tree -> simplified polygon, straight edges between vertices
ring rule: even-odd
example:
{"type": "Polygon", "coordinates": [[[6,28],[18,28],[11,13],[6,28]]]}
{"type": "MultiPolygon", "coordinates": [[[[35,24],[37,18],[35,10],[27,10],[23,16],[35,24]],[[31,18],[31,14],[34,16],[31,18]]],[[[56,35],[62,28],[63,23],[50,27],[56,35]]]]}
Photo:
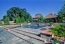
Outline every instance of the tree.
{"type": "Polygon", "coordinates": [[[26,21],[26,22],[30,21],[31,22],[32,21],[32,17],[31,16],[27,11],[25,8],[13,7],[8,10],[7,11],[7,15],[3,16],[3,18],[4,20],[6,16],[8,16],[10,20],[10,21],[14,21],[15,23],[20,24],[22,22],[26,21]],[[22,20],[24,21],[21,21],[22,20]]]}
{"type": "Polygon", "coordinates": [[[26,22],[30,21],[31,23],[33,20],[30,14],[27,12],[25,17],[24,17],[26,22]]]}
{"type": "Polygon", "coordinates": [[[31,16],[29,16],[29,21],[32,22],[33,20],[31,16]]]}
{"type": "Polygon", "coordinates": [[[24,17],[21,18],[21,23],[24,23],[25,21],[24,17]]]}
{"type": "Polygon", "coordinates": [[[14,22],[17,24],[21,24],[21,20],[19,15],[17,13],[16,16],[14,18],[14,22]]]}
{"type": "Polygon", "coordinates": [[[58,20],[59,22],[63,22],[63,17],[65,17],[65,1],[63,6],[58,13],[58,20]]]}
{"type": "Polygon", "coordinates": [[[25,21],[30,20],[30,18],[32,18],[25,8],[13,7],[8,10],[7,11],[7,16],[9,17],[10,21],[13,21],[16,15],[17,15],[17,13],[20,18],[24,17],[25,21]]]}
{"type": "Polygon", "coordinates": [[[18,7],[13,7],[8,10],[7,11],[7,16],[11,19],[9,20],[14,20],[12,19],[16,16],[15,15],[20,13],[20,8],[18,7]]]}
{"type": "Polygon", "coordinates": [[[3,25],[1,19],[0,22],[0,26],[2,26],[3,25]]]}
{"type": "Polygon", "coordinates": [[[7,15],[3,20],[5,25],[6,23],[8,26],[9,22],[9,17],[7,15]]]}
{"type": "Polygon", "coordinates": [[[27,21],[32,22],[33,20],[29,13],[28,13],[27,17],[27,21]]]}
{"type": "Polygon", "coordinates": [[[44,17],[41,15],[39,19],[39,22],[43,22],[44,21],[44,17]]]}

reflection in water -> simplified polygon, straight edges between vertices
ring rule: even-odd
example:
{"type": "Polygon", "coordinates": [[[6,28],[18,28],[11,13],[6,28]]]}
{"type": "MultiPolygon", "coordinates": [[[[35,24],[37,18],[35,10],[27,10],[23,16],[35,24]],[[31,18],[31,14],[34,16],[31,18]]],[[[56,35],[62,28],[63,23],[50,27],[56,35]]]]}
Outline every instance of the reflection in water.
{"type": "Polygon", "coordinates": [[[32,24],[30,25],[25,25],[22,27],[27,28],[37,29],[43,27],[38,25],[40,24],[32,24]]]}
{"type": "MultiPolygon", "coordinates": [[[[16,37],[13,35],[5,31],[1,28],[0,29],[0,44],[29,44],[29,43],[23,40],[18,38],[19,37],[16,37]]],[[[36,44],[41,44],[45,43],[32,38],[30,38],[22,36],[22,39],[24,37],[24,39],[25,39],[36,44]]],[[[31,28],[38,28],[38,26],[36,25],[31,25],[31,28]]],[[[39,25],[39,27],[40,27],[40,26],[39,25]]]]}
{"type": "Polygon", "coordinates": [[[1,38],[0,40],[0,44],[2,44],[1,38]]]}
{"type": "MultiPolygon", "coordinates": [[[[23,41],[17,37],[16,37],[13,35],[5,31],[1,28],[0,29],[0,44],[25,44],[21,42],[23,41]]],[[[29,43],[28,42],[28,44],[29,44],[29,43]]]]}
{"type": "Polygon", "coordinates": [[[0,30],[0,33],[4,32],[2,31],[4,30],[0,30]]]}

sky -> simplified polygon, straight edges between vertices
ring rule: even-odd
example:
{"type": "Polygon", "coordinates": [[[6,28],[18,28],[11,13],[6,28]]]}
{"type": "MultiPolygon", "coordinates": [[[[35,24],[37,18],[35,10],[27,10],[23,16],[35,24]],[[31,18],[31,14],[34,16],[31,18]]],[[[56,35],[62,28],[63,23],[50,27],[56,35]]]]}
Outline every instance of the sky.
{"type": "Polygon", "coordinates": [[[2,19],[5,14],[6,16],[6,11],[10,9],[12,7],[13,7],[26,8],[27,12],[29,12],[32,17],[36,16],[34,15],[38,13],[39,13],[43,15],[44,16],[45,16],[52,12],[53,11],[57,14],[60,9],[61,9],[63,5],[63,1],[65,0],[0,0],[0,19],[2,19]]]}

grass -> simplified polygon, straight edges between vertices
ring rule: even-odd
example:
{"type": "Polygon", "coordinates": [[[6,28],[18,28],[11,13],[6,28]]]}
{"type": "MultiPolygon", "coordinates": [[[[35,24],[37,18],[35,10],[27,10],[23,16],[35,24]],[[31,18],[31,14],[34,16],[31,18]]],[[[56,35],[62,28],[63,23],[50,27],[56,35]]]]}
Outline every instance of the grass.
{"type": "Polygon", "coordinates": [[[21,24],[24,25],[28,23],[26,22],[19,24],[14,24],[16,23],[12,24],[3,24],[0,26],[20,26],[21,24]]]}

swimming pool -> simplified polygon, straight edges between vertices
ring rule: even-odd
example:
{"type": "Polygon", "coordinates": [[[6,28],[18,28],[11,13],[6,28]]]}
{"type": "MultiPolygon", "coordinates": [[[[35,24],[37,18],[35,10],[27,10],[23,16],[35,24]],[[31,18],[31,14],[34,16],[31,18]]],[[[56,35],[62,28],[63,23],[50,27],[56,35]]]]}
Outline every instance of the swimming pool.
{"type": "Polygon", "coordinates": [[[20,39],[17,37],[13,35],[12,34],[5,31],[1,28],[0,29],[0,44],[30,44],[24,41],[25,40],[20,39]]]}

